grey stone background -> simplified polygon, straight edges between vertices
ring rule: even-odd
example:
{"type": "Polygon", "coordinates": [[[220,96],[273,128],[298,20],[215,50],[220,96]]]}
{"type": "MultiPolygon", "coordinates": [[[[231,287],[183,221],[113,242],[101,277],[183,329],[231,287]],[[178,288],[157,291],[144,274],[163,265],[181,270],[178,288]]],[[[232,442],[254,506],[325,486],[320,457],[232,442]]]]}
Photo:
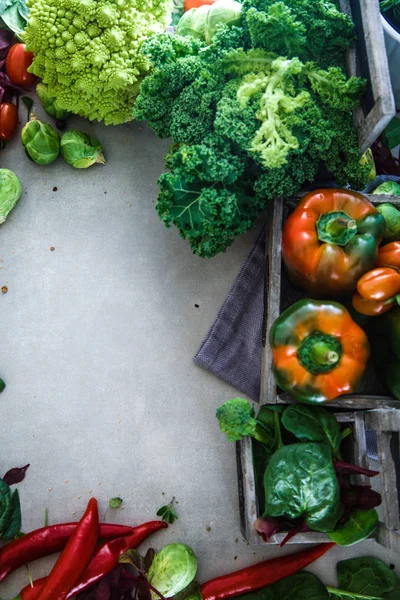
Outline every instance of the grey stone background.
{"type": "MultiPolygon", "coordinates": [[[[103,517],[110,497],[122,496],[123,508],[107,513],[107,520],[134,525],[154,517],[158,508],[176,495],[179,522],[151,539],[155,548],[176,540],[191,545],[199,557],[199,577],[201,581],[280,553],[277,548],[251,548],[243,541],[239,529],[235,449],[219,431],[214,408],[238,392],[192,364],[192,358],[232,283],[255,238],[256,229],[236,241],[226,253],[208,261],[196,258],[174,229],[167,230],[159,221],[154,209],[157,193],[156,179],[164,167],[162,157],[168,146],[140,123],[108,128],[75,118],[68,125],[91,134],[102,142],[107,163],[81,172],[59,160],[43,168],[28,161],[17,137],[0,155],[0,166],[14,169],[25,188],[21,200],[0,230],[0,286],[7,285],[8,293],[0,295],[0,374],[8,385],[0,397],[1,435],[0,471],[30,463],[25,481],[20,484],[24,532],[43,525],[44,508],[48,508],[50,523],[79,519],[90,496],[97,496],[103,517]]],[[[346,550],[334,549],[312,568],[328,583],[334,583],[334,565],[341,558],[365,554],[380,556],[395,564],[397,558],[371,541],[346,550]]],[[[0,586],[0,597],[9,598],[28,582],[26,570],[21,569],[0,586]]],[[[55,557],[30,564],[33,577],[46,575],[55,557]]],[[[291,546],[286,552],[300,549],[291,546]]]]}

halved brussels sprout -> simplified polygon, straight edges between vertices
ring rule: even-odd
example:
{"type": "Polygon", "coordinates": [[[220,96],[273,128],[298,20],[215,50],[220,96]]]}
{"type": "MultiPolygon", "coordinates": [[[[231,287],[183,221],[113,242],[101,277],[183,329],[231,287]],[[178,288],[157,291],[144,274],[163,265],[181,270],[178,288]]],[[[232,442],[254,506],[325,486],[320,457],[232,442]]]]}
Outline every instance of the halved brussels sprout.
{"type": "Polygon", "coordinates": [[[82,132],[72,130],[64,133],[61,139],[61,152],[64,159],[67,163],[78,169],[85,169],[96,163],[105,164],[105,159],[102,153],[102,149],[100,143],[95,139],[82,132]]]}
{"type": "Polygon", "coordinates": [[[0,224],[4,222],[12,209],[13,209],[20,197],[22,192],[22,187],[20,181],[13,171],[3,168],[0,171],[0,224]]]}
{"type": "MultiPolygon", "coordinates": [[[[182,591],[192,582],[195,577],[197,569],[197,559],[192,549],[184,544],[178,543],[173,543],[166,546],[159,552],[155,556],[148,573],[148,579],[151,585],[157,589],[165,598],[169,598],[182,591]]],[[[152,598],[155,600],[160,598],[152,591],[152,598]]]]}

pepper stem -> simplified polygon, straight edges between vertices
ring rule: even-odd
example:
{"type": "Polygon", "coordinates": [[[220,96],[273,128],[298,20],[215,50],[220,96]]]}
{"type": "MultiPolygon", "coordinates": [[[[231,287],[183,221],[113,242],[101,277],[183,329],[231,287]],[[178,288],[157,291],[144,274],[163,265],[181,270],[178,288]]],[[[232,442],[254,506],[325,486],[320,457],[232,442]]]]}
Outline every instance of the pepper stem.
{"type": "Polygon", "coordinates": [[[307,337],[302,343],[298,351],[298,358],[303,367],[311,373],[316,375],[329,372],[337,366],[340,360],[342,352],[342,347],[340,342],[335,336],[319,332],[315,332],[307,337]]]}
{"type": "Polygon", "coordinates": [[[330,243],[341,246],[345,246],[357,233],[357,222],[344,211],[332,211],[327,213],[321,214],[317,222],[317,227],[318,237],[320,241],[330,243]]]}

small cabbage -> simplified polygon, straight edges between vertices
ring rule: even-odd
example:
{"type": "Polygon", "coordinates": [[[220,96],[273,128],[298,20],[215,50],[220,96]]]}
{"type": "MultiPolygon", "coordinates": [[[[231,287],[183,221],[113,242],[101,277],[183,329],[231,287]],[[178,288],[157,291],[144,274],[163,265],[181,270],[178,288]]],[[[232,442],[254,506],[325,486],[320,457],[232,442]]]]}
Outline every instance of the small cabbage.
{"type": "Polygon", "coordinates": [[[197,8],[190,9],[183,14],[176,28],[176,34],[183,36],[190,36],[198,39],[205,40],[205,35],[206,21],[208,13],[210,9],[210,5],[204,5],[197,8]]]}
{"type": "Polygon", "coordinates": [[[82,132],[73,130],[65,132],[61,139],[61,152],[64,159],[67,163],[78,169],[84,169],[89,167],[95,163],[105,164],[105,159],[102,153],[102,149],[100,143],[95,139],[82,132]]]}
{"type": "MultiPolygon", "coordinates": [[[[186,588],[192,582],[195,577],[197,569],[197,560],[195,555],[191,548],[183,544],[177,543],[173,543],[164,547],[160,552],[156,554],[148,573],[148,579],[151,585],[155,587],[165,598],[169,598],[177,594],[186,588]]],[[[152,592],[152,596],[153,600],[158,599],[158,596],[152,592]]]]}
{"type": "Polygon", "coordinates": [[[0,171],[0,223],[3,223],[12,209],[13,209],[20,197],[22,192],[22,187],[20,181],[13,171],[3,168],[0,171]]]}
{"type": "MultiPolygon", "coordinates": [[[[385,228],[383,238],[383,243],[388,243],[400,240],[400,211],[396,207],[389,203],[384,203],[377,206],[378,212],[383,216],[385,223],[385,228]]],[[[398,193],[400,196],[400,185],[398,193]]],[[[386,183],[392,183],[391,181],[386,183]]],[[[384,194],[386,192],[380,192],[384,194]]]]}
{"type": "Polygon", "coordinates": [[[210,6],[210,9],[207,14],[205,33],[206,42],[210,44],[217,30],[217,26],[220,24],[225,24],[231,26],[239,26],[241,21],[241,13],[242,5],[235,0],[218,0],[210,6]]]}
{"type": "Polygon", "coordinates": [[[36,88],[36,91],[43,108],[47,114],[55,119],[59,120],[63,120],[67,118],[70,114],[68,111],[60,107],[59,102],[55,97],[49,95],[48,91],[48,87],[43,83],[39,83],[36,88]]]}
{"type": "Polygon", "coordinates": [[[60,152],[60,138],[58,133],[48,124],[43,123],[37,119],[33,117],[24,127],[21,132],[21,140],[28,158],[37,163],[44,165],[49,164],[57,158],[60,152]]]}
{"type": "Polygon", "coordinates": [[[378,186],[373,192],[373,194],[393,195],[398,196],[400,195],[400,184],[394,181],[386,181],[378,186]]]}

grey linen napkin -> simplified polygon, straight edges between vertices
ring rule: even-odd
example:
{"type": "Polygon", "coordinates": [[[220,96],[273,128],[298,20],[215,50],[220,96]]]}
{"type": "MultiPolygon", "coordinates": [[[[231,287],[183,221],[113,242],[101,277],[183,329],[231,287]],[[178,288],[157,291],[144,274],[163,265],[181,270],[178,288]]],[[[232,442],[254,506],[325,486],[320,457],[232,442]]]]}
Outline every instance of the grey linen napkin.
{"type": "Polygon", "coordinates": [[[230,291],[200,347],[193,359],[196,364],[210,371],[256,401],[259,401],[260,387],[262,342],[264,303],[265,239],[265,227],[263,226],[259,233],[252,249],[244,263],[230,291]]]}

